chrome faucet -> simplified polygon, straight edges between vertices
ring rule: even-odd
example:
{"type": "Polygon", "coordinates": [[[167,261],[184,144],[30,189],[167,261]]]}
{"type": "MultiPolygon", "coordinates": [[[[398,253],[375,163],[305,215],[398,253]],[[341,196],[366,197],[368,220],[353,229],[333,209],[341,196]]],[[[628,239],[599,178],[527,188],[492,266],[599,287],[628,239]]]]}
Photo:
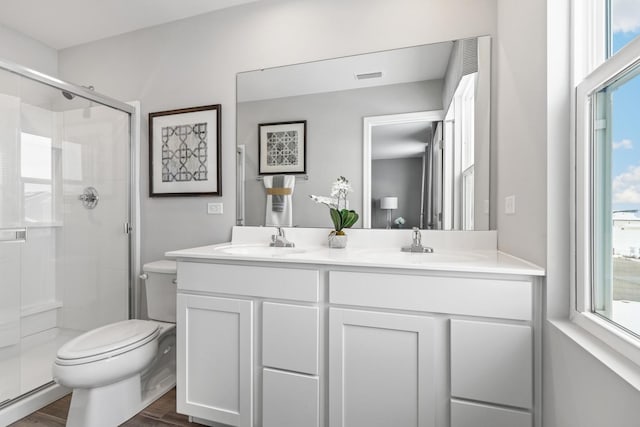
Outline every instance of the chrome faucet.
{"type": "Polygon", "coordinates": [[[413,227],[412,240],[412,247],[418,247],[422,246],[421,241],[421,233],[418,227],[413,227]]]}
{"type": "Polygon", "coordinates": [[[284,228],[277,226],[277,233],[271,236],[271,240],[270,247],[295,247],[294,243],[287,240],[285,234],[284,228]]]}
{"type": "Polygon", "coordinates": [[[406,246],[401,248],[402,252],[423,253],[432,253],[434,248],[423,246],[421,242],[422,237],[420,229],[417,227],[412,227],[412,242],[411,246],[406,246]]]}

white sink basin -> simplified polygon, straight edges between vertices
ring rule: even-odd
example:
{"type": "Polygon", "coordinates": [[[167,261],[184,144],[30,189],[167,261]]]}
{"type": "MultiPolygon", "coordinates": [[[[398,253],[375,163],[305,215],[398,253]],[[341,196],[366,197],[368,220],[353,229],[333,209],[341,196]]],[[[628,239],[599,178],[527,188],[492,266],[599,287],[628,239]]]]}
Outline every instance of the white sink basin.
{"type": "Polygon", "coordinates": [[[303,249],[294,247],[272,247],[267,244],[229,244],[231,245],[226,245],[215,248],[216,252],[232,255],[254,256],[259,257],[277,257],[307,252],[303,249]]]}
{"type": "Polygon", "coordinates": [[[368,261],[377,261],[383,264],[386,260],[395,262],[400,261],[404,262],[425,264],[428,263],[464,263],[481,261],[486,259],[484,255],[449,251],[437,251],[430,253],[417,253],[403,252],[398,248],[374,248],[360,250],[357,255],[368,261]]]}

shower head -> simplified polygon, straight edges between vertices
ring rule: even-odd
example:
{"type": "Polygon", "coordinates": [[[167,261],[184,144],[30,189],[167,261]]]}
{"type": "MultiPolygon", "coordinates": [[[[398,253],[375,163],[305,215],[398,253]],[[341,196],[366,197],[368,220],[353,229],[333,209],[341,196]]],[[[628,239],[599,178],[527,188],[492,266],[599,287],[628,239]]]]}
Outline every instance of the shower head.
{"type": "MultiPolygon", "coordinates": [[[[71,100],[75,98],[75,95],[67,91],[63,90],[61,92],[62,94],[67,100],[71,100]]],[[[88,86],[82,86],[82,87],[87,89],[93,91],[95,90],[94,86],[90,85],[88,86]]]]}

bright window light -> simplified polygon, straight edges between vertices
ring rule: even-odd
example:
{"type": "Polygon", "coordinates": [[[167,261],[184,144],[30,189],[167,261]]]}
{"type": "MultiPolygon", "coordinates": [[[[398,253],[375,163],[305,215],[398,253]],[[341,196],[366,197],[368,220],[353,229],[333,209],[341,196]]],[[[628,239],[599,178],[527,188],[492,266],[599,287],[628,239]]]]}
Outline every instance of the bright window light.
{"type": "Polygon", "coordinates": [[[52,180],[52,142],[51,138],[31,134],[22,132],[21,135],[21,176],[24,178],[52,180]]]}
{"type": "Polygon", "coordinates": [[[610,18],[609,23],[609,56],[613,55],[635,38],[640,34],[640,1],[636,0],[609,0],[609,14],[610,18]]]}

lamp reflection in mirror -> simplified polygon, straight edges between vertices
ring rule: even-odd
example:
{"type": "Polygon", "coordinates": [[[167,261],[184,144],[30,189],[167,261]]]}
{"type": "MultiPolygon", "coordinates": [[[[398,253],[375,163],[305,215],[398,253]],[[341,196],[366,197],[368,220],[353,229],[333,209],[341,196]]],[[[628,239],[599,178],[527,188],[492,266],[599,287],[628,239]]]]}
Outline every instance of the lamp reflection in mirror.
{"type": "Polygon", "coordinates": [[[391,229],[391,225],[392,211],[398,208],[398,197],[382,197],[380,200],[380,209],[387,210],[387,224],[386,229],[391,229]]]}

